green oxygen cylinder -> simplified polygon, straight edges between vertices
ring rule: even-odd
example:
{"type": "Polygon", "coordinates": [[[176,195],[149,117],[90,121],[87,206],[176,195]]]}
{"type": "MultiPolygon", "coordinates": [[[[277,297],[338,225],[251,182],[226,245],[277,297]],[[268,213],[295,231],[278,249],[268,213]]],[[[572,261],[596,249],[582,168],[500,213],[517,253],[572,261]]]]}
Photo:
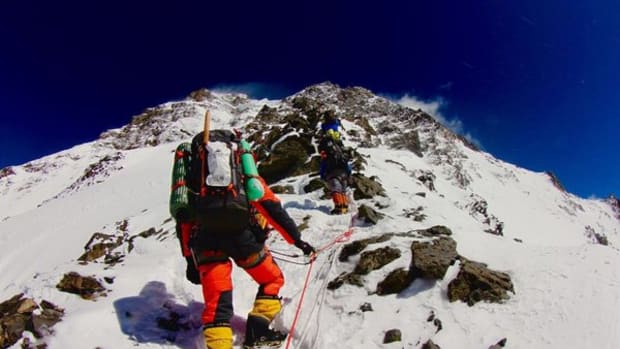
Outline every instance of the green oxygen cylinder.
{"type": "Polygon", "coordinates": [[[187,181],[189,174],[189,166],[191,150],[191,143],[182,143],[176,148],[175,157],[172,170],[172,181],[169,205],[171,215],[176,219],[178,214],[180,211],[189,209],[189,191],[187,181]]]}
{"type": "Polygon", "coordinates": [[[258,178],[258,173],[254,159],[254,157],[251,152],[249,143],[245,140],[241,140],[240,144],[242,149],[241,162],[243,172],[246,178],[245,183],[246,194],[249,201],[256,201],[260,199],[264,196],[264,189],[262,184],[258,178]]]}

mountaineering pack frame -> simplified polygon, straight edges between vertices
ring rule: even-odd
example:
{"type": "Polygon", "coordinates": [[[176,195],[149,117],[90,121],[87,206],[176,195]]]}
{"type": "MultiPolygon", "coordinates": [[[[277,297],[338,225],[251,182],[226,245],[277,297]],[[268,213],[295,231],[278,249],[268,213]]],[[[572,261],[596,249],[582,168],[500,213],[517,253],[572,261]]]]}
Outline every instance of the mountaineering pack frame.
{"type": "Polygon", "coordinates": [[[173,217],[186,219],[193,218],[199,223],[209,223],[203,225],[211,232],[221,234],[241,231],[247,227],[250,212],[248,201],[259,200],[264,194],[263,185],[259,179],[253,154],[251,152],[249,143],[240,139],[240,134],[227,130],[210,130],[210,113],[208,110],[205,114],[205,129],[193,138],[192,143],[182,143],[176,148],[172,174],[172,183],[170,199],[170,212],[173,217]]]}

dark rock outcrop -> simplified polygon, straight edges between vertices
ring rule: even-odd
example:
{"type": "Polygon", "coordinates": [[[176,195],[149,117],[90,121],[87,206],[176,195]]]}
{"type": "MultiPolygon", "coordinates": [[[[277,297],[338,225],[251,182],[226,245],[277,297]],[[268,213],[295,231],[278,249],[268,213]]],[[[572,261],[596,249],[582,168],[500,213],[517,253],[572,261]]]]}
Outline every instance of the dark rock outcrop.
{"type": "Polygon", "coordinates": [[[295,194],[295,189],[293,186],[289,185],[273,185],[275,186],[271,186],[270,188],[274,193],[279,194],[295,194]]]}
{"type": "Polygon", "coordinates": [[[508,292],[514,293],[514,287],[508,274],[488,269],[485,264],[461,258],[462,260],[461,268],[456,278],[449,283],[448,288],[448,297],[451,302],[460,300],[471,306],[480,301],[485,301],[497,303],[501,303],[509,298],[508,292]]]}
{"type": "Polygon", "coordinates": [[[366,223],[375,224],[379,223],[377,222],[385,216],[379,212],[376,211],[372,208],[366,205],[362,204],[358,209],[358,213],[357,217],[365,222],[366,223]]]}
{"type": "Polygon", "coordinates": [[[308,139],[296,135],[288,137],[276,145],[270,153],[268,158],[258,164],[258,171],[267,183],[273,183],[288,177],[311,172],[310,166],[303,166],[307,161],[314,150],[308,139]]]}
{"type": "Polygon", "coordinates": [[[386,331],[383,341],[384,344],[395,342],[399,342],[402,341],[402,334],[400,330],[398,329],[393,329],[386,331]]]}
{"type": "Polygon", "coordinates": [[[428,322],[432,322],[436,327],[437,328],[435,333],[437,333],[442,330],[443,326],[441,321],[439,318],[435,317],[435,313],[432,311],[428,319],[427,320],[428,322]]]}
{"type": "Polygon", "coordinates": [[[405,217],[410,218],[417,222],[421,222],[425,220],[427,216],[425,215],[427,214],[422,213],[424,209],[422,206],[417,206],[419,207],[408,209],[403,209],[403,213],[405,217]]]}
{"type": "Polygon", "coordinates": [[[399,134],[391,139],[390,140],[390,146],[396,149],[405,149],[411,151],[419,157],[423,157],[422,146],[420,141],[419,134],[415,130],[404,133],[399,134]]]}
{"type": "Polygon", "coordinates": [[[203,88],[195,91],[193,91],[189,94],[189,98],[197,102],[200,102],[205,100],[209,100],[213,99],[213,94],[207,89],[203,88]]]}
{"type": "Polygon", "coordinates": [[[333,280],[328,283],[327,288],[329,290],[334,290],[339,288],[346,283],[352,285],[360,287],[364,286],[363,285],[363,280],[359,274],[349,273],[342,273],[337,277],[333,280]]]}
{"type": "Polygon", "coordinates": [[[437,225],[424,230],[420,230],[417,232],[423,236],[431,237],[444,236],[448,236],[452,235],[452,232],[448,227],[440,225],[437,225]]]}
{"type": "Polygon", "coordinates": [[[504,348],[507,342],[507,338],[504,338],[500,340],[495,344],[489,347],[488,349],[499,349],[504,348]]]}
{"type": "Polygon", "coordinates": [[[353,195],[355,200],[366,199],[372,198],[377,195],[385,196],[385,191],[381,184],[373,178],[369,178],[360,173],[356,173],[351,176],[352,183],[351,187],[355,190],[353,195]]]}
{"type": "Polygon", "coordinates": [[[61,291],[76,294],[85,299],[93,299],[103,294],[106,289],[103,286],[97,279],[91,276],[83,276],[75,272],[70,272],[65,274],[62,279],[56,286],[61,291]]]}
{"type": "Polygon", "coordinates": [[[78,261],[85,262],[91,262],[96,260],[104,256],[109,255],[113,253],[112,251],[123,244],[123,236],[116,236],[97,232],[93,234],[87,243],[84,247],[86,251],[78,259],[78,261]]]}
{"type": "Polygon", "coordinates": [[[427,242],[422,242],[414,241],[411,246],[412,258],[410,269],[413,278],[436,279],[442,279],[448,268],[458,256],[456,249],[456,243],[452,238],[441,236],[440,238],[427,242]]]}
{"type": "MultiPolygon", "coordinates": [[[[22,337],[24,331],[29,331],[38,339],[52,332],[52,327],[61,320],[65,311],[50,302],[43,300],[39,306],[32,298],[26,298],[23,294],[19,294],[0,304],[0,348],[7,348],[18,342],[22,337]]],[[[45,348],[45,344],[36,345],[37,348],[45,348]]]]}
{"type": "Polygon", "coordinates": [[[595,243],[606,246],[610,245],[609,244],[609,242],[607,238],[604,234],[598,233],[596,232],[594,228],[589,225],[585,227],[585,234],[589,239],[595,243]]]}
{"type": "Polygon", "coordinates": [[[548,171],[544,172],[548,175],[553,185],[558,189],[563,192],[566,192],[566,190],[562,184],[561,183],[559,179],[554,173],[550,171],[548,171]]]}
{"type": "Polygon", "coordinates": [[[0,179],[13,175],[15,175],[15,172],[11,166],[0,169],[0,179]]]}
{"type": "Polygon", "coordinates": [[[380,236],[366,239],[358,240],[352,242],[344,246],[341,251],[339,255],[339,261],[343,262],[347,261],[350,256],[357,254],[366,248],[370,244],[384,242],[389,240],[394,234],[384,234],[380,236]]]}
{"type": "Polygon", "coordinates": [[[403,291],[410,285],[413,280],[411,273],[403,268],[398,268],[387,275],[385,279],[380,282],[377,286],[376,292],[378,295],[397,294],[403,291]]]}
{"type": "Polygon", "coordinates": [[[316,178],[313,178],[307,185],[303,187],[305,193],[309,193],[320,189],[326,189],[327,187],[325,183],[325,182],[320,179],[316,178]]]}
{"type": "Polygon", "coordinates": [[[366,302],[362,304],[359,309],[363,312],[373,311],[373,309],[371,303],[366,302]]]}
{"type": "Polygon", "coordinates": [[[441,349],[441,347],[436,344],[431,340],[429,339],[427,342],[422,345],[421,349],[441,349]]]}
{"type": "Polygon", "coordinates": [[[431,191],[435,191],[436,189],[434,184],[435,176],[431,171],[420,171],[418,176],[416,178],[426,187],[431,191]]]}
{"type": "Polygon", "coordinates": [[[124,220],[116,223],[116,232],[113,234],[107,234],[99,232],[94,233],[84,247],[85,251],[77,260],[82,264],[87,264],[93,262],[97,263],[101,261],[110,267],[122,262],[128,253],[134,249],[136,238],[148,238],[156,235],[160,239],[170,232],[160,229],[158,230],[152,227],[135,235],[130,236],[128,230],[128,221],[124,220]]]}
{"type": "Polygon", "coordinates": [[[399,258],[401,254],[399,249],[388,247],[384,247],[382,248],[362,253],[358,262],[353,272],[349,273],[343,273],[328,283],[327,288],[331,290],[337,289],[345,283],[361,287],[363,286],[363,281],[362,276],[367,274],[374,270],[376,270],[399,258]]]}
{"type": "Polygon", "coordinates": [[[388,246],[374,250],[361,253],[360,259],[357,264],[354,271],[355,274],[364,275],[369,273],[374,270],[380,269],[380,268],[397,259],[402,255],[399,249],[388,247],[388,246]]]}

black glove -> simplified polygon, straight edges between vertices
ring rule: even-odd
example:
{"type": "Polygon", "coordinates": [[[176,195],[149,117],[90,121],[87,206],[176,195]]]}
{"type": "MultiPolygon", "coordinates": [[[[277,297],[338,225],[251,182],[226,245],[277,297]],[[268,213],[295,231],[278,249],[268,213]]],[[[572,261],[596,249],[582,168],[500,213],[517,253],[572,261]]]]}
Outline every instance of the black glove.
{"type": "Polygon", "coordinates": [[[187,263],[186,272],[186,276],[187,280],[194,284],[201,284],[199,272],[196,267],[192,257],[187,255],[186,259],[187,263]]]}
{"type": "Polygon", "coordinates": [[[250,230],[251,230],[257,242],[262,244],[266,241],[269,235],[269,229],[264,229],[257,225],[255,226],[251,226],[250,230]]]}
{"type": "Polygon", "coordinates": [[[308,256],[312,254],[316,253],[315,249],[309,244],[306,242],[302,240],[300,240],[295,243],[295,245],[296,247],[303,251],[304,255],[308,256]]]}

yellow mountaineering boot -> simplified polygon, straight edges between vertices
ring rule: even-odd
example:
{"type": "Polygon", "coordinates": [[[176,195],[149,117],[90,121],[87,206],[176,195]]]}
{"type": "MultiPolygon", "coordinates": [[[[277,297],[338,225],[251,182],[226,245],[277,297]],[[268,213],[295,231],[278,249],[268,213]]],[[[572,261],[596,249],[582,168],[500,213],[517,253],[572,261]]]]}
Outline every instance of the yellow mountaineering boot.
{"type": "Polygon", "coordinates": [[[232,349],[233,345],[233,333],[231,327],[225,326],[219,326],[215,327],[208,327],[204,329],[203,333],[204,337],[205,345],[207,349],[232,349]]]}
{"type": "Polygon", "coordinates": [[[280,332],[269,328],[270,323],[273,319],[281,310],[280,300],[276,297],[264,296],[258,296],[254,303],[254,307],[248,315],[246,326],[246,333],[243,345],[244,349],[250,349],[259,346],[277,346],[286,338],[286,334],[280,332]]]}

